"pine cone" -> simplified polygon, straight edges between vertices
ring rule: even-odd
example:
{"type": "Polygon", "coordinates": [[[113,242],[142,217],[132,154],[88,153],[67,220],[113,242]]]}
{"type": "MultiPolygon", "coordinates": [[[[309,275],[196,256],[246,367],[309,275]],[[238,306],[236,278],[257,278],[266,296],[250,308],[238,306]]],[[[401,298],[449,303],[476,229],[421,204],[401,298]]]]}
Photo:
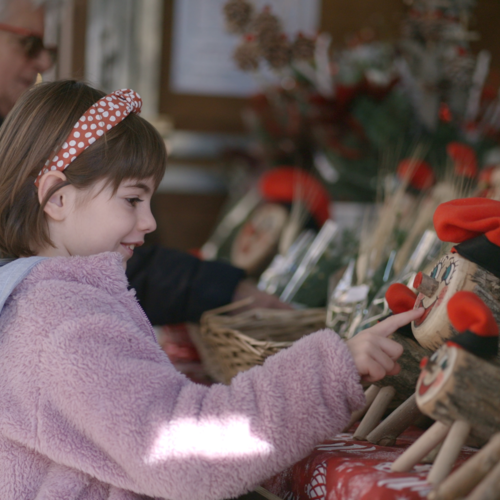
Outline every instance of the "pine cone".
{"type": "Polygon", "coordinates": [[[252,18],[254,10],[253,4],[245,0],[228,0],[223,7],[223,11],[225,15],[226,29],[231,33],[236,33],[240,34],[245,32],[252,18]]]}
{"type": "Polygon", "coordinates": [[[260,53],[259,48],[256,42],[254,37],[246,37],[236,48],[233,54],[233,59],[240,70],[245,71],[253,71],[257,70],[259,63],[260,53]]]}
{"type": "Polygon", "coordinates": [[[265,46],[259,44],[260,52],[264,58],[269,64],[271,68],[277,70],[281,69],[289,64],[291,55],[291,48],[289,42],[284,34],[280,34],[280,35],[268,40],[265,46]]]}
{"type": "Polygon", "coordinates": [[[311,38],[305,36],[300,32],[297,37],[293,43],[291,47],[291,55],[292,59],[297,60],[304,60],[309,61],[314,58],[315,46],[315,40],[311,38]]]}
{"type": "Polygon", "coordinates": [[[261,13],[254,19],[250,26],[250,31],[255,34],[259,46],[264,47],[274,42],[275,39],[279,36],[282,31],[282,27],[279,18],[272,13],[269,7],[265,7],[261,13]]]}

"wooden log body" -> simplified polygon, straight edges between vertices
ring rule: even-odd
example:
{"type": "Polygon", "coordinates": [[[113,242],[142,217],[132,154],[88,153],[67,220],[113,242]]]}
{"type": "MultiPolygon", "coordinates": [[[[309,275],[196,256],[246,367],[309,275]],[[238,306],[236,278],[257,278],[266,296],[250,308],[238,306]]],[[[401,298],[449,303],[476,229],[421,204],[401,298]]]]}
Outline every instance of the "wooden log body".
{"type": "Polygon", "coordinates": [[[476,438],[482,443],[486,442],[492,435],[500,430],[500,367],[488,362],[451,343],[447,343],[433,354],[423,369],[417,382],[416,397],[417,405],[422,412],[432,418],[450,426],[457,420],[463,420],[471,425],[471,435],[476,438]]]}
{"type": "Polygon", "coordinates": [[[440,347],[443,343],[457,333],[450,323],[447,312],[447,304],[450,298],[457,292],[463,290],[473,292],[482,299],[492,312],[496,321],[500,324],[500,279],[476,264],[455,253],[448,253],[439,260],[429,275],[440,283],[433,295],[427,298],[422,292],[418,294],[415,304],[415,308],[423,307],[425,311],[424,315],[412,323],[412,330],[417,341],[425,348],[435,350],[440,347]]]}
{"type": "Polygon", "coordinates": [[[403,402],[414,394],[416,385],[421,372],[420,367],[420,362],[424,357],[433,355],[431,351],[423,347],[413,340],[395,331],[391,338],[403,346],[403,353],[398,360],[401,367],[400,372],[396,375],[392,376],[388,376],[374,384],[380,387],[391,386],[395,388],[396,392],[396,397],[403,402]]]}

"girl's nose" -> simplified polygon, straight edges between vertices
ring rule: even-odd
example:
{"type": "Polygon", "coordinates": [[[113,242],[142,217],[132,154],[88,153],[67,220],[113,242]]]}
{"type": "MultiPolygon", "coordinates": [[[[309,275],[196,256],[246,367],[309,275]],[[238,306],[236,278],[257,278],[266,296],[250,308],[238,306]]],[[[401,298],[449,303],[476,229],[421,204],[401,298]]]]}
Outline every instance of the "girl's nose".
{"type": "Polygon", "coordinates": [[[138,225],[139,230],[147,234],[154,231],[157,226],[156,221],[153,215],[149,206],[145,206],[144,211],[141,215],[139,220],[138,225]]]}

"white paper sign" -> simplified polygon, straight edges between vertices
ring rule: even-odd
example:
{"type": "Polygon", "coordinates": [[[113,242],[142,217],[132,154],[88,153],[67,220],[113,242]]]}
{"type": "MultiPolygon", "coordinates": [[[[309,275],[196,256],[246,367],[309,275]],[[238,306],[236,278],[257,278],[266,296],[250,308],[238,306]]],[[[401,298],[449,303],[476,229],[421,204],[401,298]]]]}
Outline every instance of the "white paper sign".
{"type": "MultiPolygon", "coordinates": [[[[240,39],[238,35],[229,34],[225,31],[223,9],[226,0],[175,0],[173,42],[172,46],[170,84],[171,90],[177,93],[216,95],[248,96],[259,88],[251,75],[238,70],[232,59],[232,54],[240,39]]],[[[315,34],[318,30],[320,10],[320,0],[253,0],[257,13],[266,5],[270,5],[283,22],[286,34],[294,36],[300,31],[307,34],[315,34]]]]}

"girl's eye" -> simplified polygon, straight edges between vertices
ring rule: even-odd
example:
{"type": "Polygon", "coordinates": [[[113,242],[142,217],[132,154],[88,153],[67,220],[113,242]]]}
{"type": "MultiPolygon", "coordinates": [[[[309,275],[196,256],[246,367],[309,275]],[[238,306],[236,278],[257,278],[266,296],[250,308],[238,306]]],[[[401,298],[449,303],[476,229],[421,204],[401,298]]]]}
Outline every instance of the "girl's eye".
{"type": "Polygon", "coordinates": [[[127,198],[126,201],[132,206],[136,206],[136,204],[142,202],[143,200],[139,198],[135,197],[137,198],[127,198]]]}

